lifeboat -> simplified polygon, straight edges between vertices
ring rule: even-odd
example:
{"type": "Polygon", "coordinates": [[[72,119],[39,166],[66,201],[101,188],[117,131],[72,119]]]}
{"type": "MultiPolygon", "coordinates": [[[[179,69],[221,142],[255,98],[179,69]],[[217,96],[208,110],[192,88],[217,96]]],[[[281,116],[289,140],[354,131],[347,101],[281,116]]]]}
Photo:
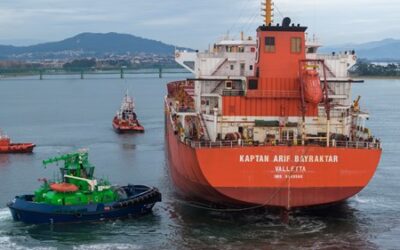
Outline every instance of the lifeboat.
{"type": "Polygon", "coordinates": [[[319,104],[323,99],[323,93],[319,76],[318,72],[316,70],[312,69],[313,70],[305,70],[303,73],[304,94],[304,95],[306,102],[313,104],[319,104]]]}
{"type": "Polygon", "coordinates": [[[54,183],[50,185],[51,190],[56,191],[54,192],[65,193],[77,192],[79,189],[76,185],[67,183],[54,183]]]}

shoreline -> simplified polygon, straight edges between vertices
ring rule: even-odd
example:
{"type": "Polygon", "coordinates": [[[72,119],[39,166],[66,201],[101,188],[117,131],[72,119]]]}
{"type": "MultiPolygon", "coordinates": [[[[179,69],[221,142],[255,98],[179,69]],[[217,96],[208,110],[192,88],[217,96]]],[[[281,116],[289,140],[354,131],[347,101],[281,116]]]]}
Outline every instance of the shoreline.
{"type": "Polygon", "coordinates": [[[378,79],[385,80],[400,80],[400,76],[354,76],[353,79],[368,80],[380,80],[378,79]]]}

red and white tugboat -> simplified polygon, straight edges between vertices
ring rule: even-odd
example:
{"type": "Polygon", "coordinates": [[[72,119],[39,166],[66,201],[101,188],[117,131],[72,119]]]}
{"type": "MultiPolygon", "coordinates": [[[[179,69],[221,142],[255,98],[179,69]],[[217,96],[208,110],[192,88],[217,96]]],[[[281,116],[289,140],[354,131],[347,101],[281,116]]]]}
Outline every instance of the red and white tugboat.
{"type": "Polygon", "coordinates": [[[3,134],[1,130],[0,131],[0,154],[3,153],[32,153],[33,150],[36,145],[32,143],[12,143],[10,138],[7,135],[3,134]]]}
{"type": "Polygon", "coordinates": [[[116,132],[120,133],[135,132],[139,132],[143,133],[145,131],[144,127],[140,124],[137,118],[137,116],[135,112],[135,105],[132,97],[128,95],[128,91],[127,91],[120,108],[113,120],[113,127],[116,132]]]}

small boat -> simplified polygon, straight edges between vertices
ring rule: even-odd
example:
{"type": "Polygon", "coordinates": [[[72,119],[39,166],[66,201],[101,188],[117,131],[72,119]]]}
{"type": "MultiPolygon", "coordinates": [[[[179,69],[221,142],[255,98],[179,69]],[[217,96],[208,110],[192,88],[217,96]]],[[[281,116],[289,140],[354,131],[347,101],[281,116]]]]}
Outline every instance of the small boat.
{"type": "Polygon", "coordinates": [[[135,105],[132,97],[128,95],[128,91],[127,91],[121,105],[120,109],[117,113],[113,120],[113,127],[116,132],[121,133],[135,132],[139,132],[143,133],[145,131],[144,127],[140,124],[137,118],[137,116],[135,112],[135,105]]]}
{"type": "Polygon", "coordinates": [[[64,160],[64,166],[60,168],[62,180],[58,182],[52,182],[42,179],[43,185],[31,195],[26,195],[16,196],[14,200],[7,204],[11,212],[14,221],[18,221],[28,224],[47,224],[70,223],[110,220],[122,218],[130,218],[150,213],[155,203],[161,201],[161,194],[157,188],[140,185],[112,186],[109,181],[102,179],[98,180],[93,177],[95,167],[88,162],[88,151],[81,151],[64,155],[43,161],[44,166],[64,160]]]}
{"type": "Polygon", "coordinates": [[[36,145],[32,143],[12,143],[10,138],[6,135],[4,134],[0,131],[0,153],[32,153],[34,148],[36,145]]]}

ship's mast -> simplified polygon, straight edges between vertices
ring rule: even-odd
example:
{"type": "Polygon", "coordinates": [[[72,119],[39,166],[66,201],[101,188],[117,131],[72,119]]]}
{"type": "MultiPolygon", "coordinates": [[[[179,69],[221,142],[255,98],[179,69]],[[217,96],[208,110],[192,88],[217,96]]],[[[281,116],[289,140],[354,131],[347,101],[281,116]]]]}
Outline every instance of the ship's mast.
{"type": "Polygon", "coordinates": [[[273,1],[271,0],[265,0],[265,2],[262,2],[263,8],[264,13],[265,11],[265,15],[263,15],[265,18],[265,25],[267,25],[267,26],[273,23],[273,5],[273,1]]]}

